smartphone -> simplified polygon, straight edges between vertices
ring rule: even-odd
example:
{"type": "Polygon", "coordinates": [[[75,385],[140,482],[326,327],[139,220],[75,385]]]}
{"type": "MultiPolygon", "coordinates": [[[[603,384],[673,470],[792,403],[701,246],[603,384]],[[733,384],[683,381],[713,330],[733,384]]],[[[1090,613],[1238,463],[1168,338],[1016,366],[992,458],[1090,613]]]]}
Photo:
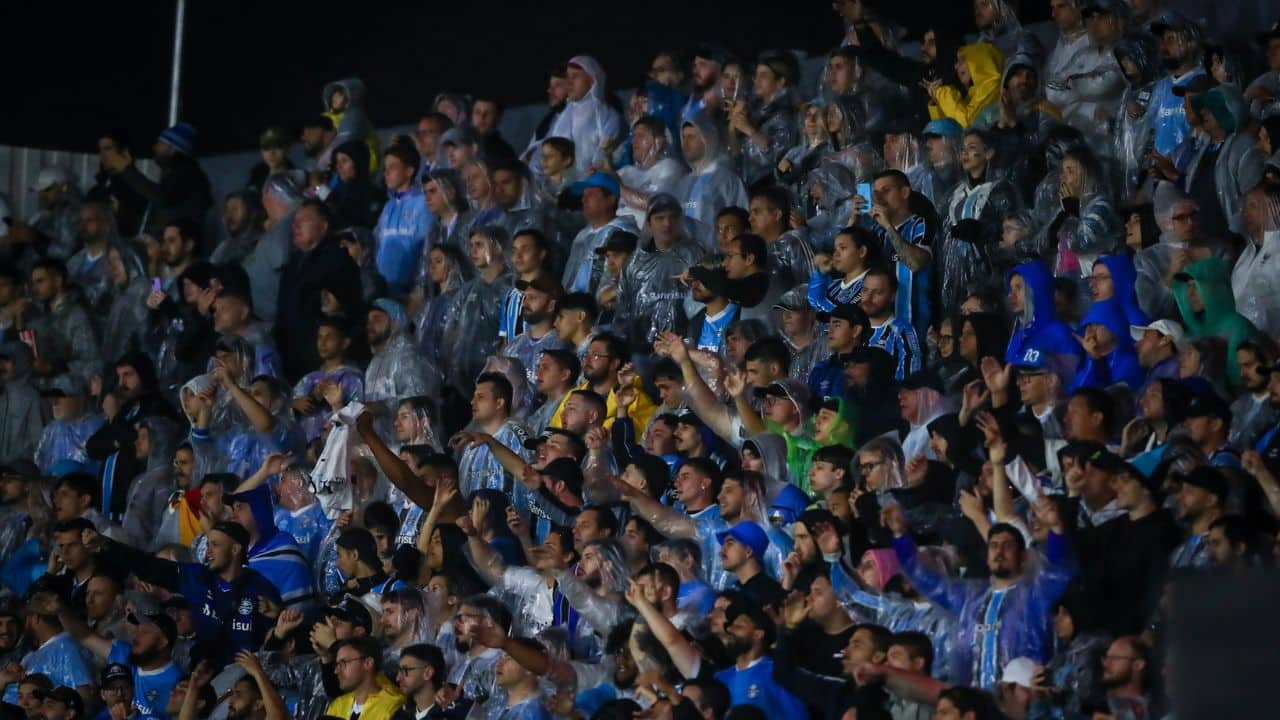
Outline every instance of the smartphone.
{"type": "Polygon", "coordinates": [[[871,183],[858,183],[856,189],[857,195],[861,196],[866,201],[866,208],[869,210],[873,204],[872,195],[872,187],[871,183]]]}
{"type": "Polygon", "coordinates": [[[152,278],[151,288],[153,292],[161,291],[163,284],[161,278],[157,277],[152,278]]]}

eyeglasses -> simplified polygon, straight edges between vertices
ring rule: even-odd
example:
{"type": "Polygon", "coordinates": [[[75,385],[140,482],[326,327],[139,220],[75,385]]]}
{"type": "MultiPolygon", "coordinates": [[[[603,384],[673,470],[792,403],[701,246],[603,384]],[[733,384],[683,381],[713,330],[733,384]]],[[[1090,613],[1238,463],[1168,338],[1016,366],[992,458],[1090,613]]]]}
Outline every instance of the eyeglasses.
{"type": "Polygon", "coordinates": [[[397,675],[403,675],[421,670],[428,666],[404,666],[402,665],[397,667],[397,675]]]}
{"type": "Polygon", "coordinates": [[[1193,212],[1184,213],[1172,216],[1172,220],[1175,222],[1189,222],[1193,219],[1198,216],[1198,211],[1191,211],[1193,212]]]}
{"type": "Polygon", "coordinates": [[[879,462],[863,463],[857,465],[859,472],[865,475],[868,474],[877,467],[884,464],[884,461],[877,461],[879,462]]]}
{"type": "Polygon", "coordinates": [[[335,662],[335,667],[340,669],[351,663],[360,662],[369,658],[362,656],[357,657],[345,659],[340,659],[335,662]]]}

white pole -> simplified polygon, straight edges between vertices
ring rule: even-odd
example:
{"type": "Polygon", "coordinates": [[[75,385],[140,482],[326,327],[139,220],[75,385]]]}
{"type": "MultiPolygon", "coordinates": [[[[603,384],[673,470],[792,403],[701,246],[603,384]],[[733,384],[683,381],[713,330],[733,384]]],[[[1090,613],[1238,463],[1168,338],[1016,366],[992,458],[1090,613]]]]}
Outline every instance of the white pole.
{"type": "Polygon", "coordinates": [[[178,121],[180,99],[181,69],[185,23],[186,0],[177,0],[177,4],[174,34],[173,54],[168,121],[169,126],[175,125],[178,121]]]}

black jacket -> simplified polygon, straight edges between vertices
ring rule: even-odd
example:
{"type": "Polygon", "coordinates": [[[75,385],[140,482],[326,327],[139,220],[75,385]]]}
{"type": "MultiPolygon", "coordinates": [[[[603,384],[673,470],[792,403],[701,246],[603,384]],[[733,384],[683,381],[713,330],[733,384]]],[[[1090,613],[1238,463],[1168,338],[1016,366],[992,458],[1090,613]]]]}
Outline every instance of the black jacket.
{"type": "Polygon", "coordinates": [[[165,225],[177,219],[189,220],[202,228],[213,202],[211,186],[207,176],[194,158],[178,152],[162,170],[159,182],[152,182],[132,164],[119,174],[120,180],[148,201],[148,213],[144,229],[159,237],[165,225]]]}
{"type": "Polygon", "coordinates": [[[316,368],[319,362],[314,335],[316,324],[321,315],[320,292],[322,281],[331,278],[349,278],[348,282],[358,288],[360,283],[359,269],[348,253],[333,238],[326,238],[309,253],[294,252],[282,273],[279,284],[275,333],[276,346],[282,357],[285,374],[290,383],[294,383],[306,373],[316,368]]]}

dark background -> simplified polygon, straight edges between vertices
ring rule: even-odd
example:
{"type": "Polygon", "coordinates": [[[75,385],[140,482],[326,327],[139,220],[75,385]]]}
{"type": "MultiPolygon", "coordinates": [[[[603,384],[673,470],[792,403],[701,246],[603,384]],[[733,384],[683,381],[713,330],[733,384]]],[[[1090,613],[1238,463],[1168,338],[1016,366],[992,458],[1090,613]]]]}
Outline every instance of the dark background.
{"type": "MultiPolygon", "coordinates": [[[[262,128],[276,123],[295,130],[305,116],[321,111],[321,87],[327,81],[356,74],[367,82],[369,116],[379,128],[414,122],[440,90],[490,94],[510,105],[544,102],[547,69],[575,54],[592,54],[604,64],[611,88],[635,87],[648,69],[651,53],[660,48],[690,49],[703,40],[717,40],[745,57],[774,46],[820,54],[838,43],[843,29],[828,0],[566,2],[542,1],[308,3],[267,0],[188,0],[180,117],[200,130],[200,155],[252,149],[262,128]]],[[[171,0],[126,0],[120,3],[59,3],[46,1],[9,3],[0,12],[0,67],[5,67],[5,100],[0,103],[0,144],[88,152],[96,150],[96,132],[107,127],[126,127],[145,152],[167,116],[175,2],[171,0]]],[[[919,0],[891,3],[879,11],[917,35],[930,19],[968,28],[973,24],[969,0],[919,0]]],[[[1047,18],[1048,0],[1028,0],[1023,20],[1047,18]]]]}

